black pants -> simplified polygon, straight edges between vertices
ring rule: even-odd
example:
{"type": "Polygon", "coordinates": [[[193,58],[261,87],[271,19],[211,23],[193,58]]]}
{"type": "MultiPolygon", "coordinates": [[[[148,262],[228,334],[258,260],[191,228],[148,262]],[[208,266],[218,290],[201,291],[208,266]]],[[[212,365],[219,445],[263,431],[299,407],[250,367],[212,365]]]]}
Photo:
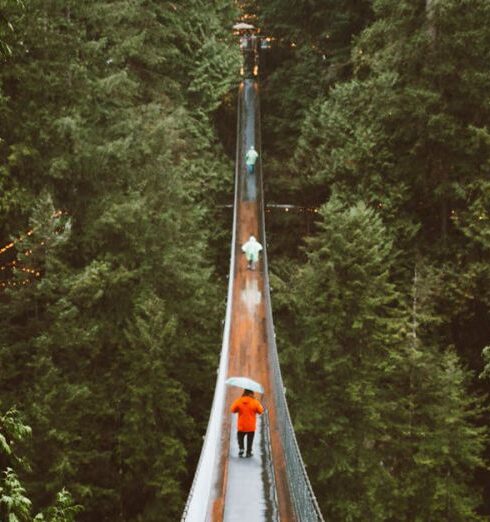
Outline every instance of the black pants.
{"type": "Polygon", "coordinates": [[[237,434],[239,448],[242,452],[244,448],[244,439],[246,435],[247,437],[247,452],[249,455],[252,451],[252,447],[255,433],[254,431],[245,432],[241,431],[238,431],[237,434]]]}

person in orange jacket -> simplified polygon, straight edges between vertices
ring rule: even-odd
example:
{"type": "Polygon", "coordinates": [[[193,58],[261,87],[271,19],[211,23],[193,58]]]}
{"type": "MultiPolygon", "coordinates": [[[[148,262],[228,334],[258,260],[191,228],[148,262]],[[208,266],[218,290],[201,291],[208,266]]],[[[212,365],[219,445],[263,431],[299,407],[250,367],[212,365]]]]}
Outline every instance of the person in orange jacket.
{"type": "Polygon", "coordinates": [[[255,399],[253,391],[245,389],[241,397],[235,400],[231,407],[231,413],[238,413],[238,419],[237,434],[239,449],[239,457],[244,457],[244,443],[245,435],[247,438],[247,450],[246,457],[253,457],[252,448],[256,425],[256,415],[263,413],[264,409],[260,402],[256,399],[255,399]]]}

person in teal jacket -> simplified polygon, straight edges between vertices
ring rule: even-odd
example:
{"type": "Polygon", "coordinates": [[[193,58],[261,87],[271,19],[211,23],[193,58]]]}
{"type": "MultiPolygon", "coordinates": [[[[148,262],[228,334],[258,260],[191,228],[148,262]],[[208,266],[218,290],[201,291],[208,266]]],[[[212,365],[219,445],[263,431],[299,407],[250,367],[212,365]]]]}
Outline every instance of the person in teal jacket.
{"type": "Polygon", "coordinates": [[[259,155],[255,149],[252,145],[248,151],[247,151],[245,159],[246,161],[246,165],[248,174],[253,174],[256,161],[259,155]]]}

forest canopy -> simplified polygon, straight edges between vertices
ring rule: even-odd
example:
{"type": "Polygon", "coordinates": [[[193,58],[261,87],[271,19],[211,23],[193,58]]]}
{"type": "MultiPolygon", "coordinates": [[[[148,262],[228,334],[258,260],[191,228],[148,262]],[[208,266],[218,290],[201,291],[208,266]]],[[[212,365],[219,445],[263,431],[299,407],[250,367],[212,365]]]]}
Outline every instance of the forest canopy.
{"type": "Polygon", "coordinates": [[[479,520],[490,515],[490,489],[488,432],[488,372],[483,374],[490,341],[490,260],[489,109],[490,5],[485,1],[463,2],[456,0],[387,0],[355,2],[273,0],[249,3],[249,10],[257,12],[261,28],[275,43],[262,84],[264,158],[268,199],[278,201],[285,197],[299,208],[319,210],[315,226],[301,216],[272,219],[274,234],[289,228],[289,242],[269,235],[276,324],[284,374],[299,442],[325,518],[334,520],[479,520]]]}
{"type": "Polygon", "coordinates": [[[230,32],[237,10],[230,2],[181,1],[177,2],[47,1],[1,1],[0,129],[0,235],[4,245],[13,245],[1,253],[2,275],[0,353],[0,412],[13,420],[0,428],[1,440],[9,440],[12,430],[23,434],[13,449],[5,445],[1,454],[0,519],[11,515],[20,520],[32,520],[37,512],[45,520],[176,520],[180,515],[192,479],[207,419],[206,407],[197,413],[189,408],[194,401],[211,404],[223,306],[223,282],[207,249],[221,218],[213,203],[231,188],[232,165],[215,132],[214,113],[238,82],[239,52],[230,32]]]}
{"type": "Polygon", "coordinates": [[[272,47],[260,66],[265,199],[316,211],[310,215],[268,213],[267,231],[277,340],[294,425],[308,472],[325,519],[343,521],[478,521],[490,517],[488,378],[490,373],[490,132],[490,4],[485,0],[246,0],[162,0],[0,0],[0,483],[0,520],[12,515],[19,521],[178,521],[192,481],[211,404],[225,302],[225,270],[222,253],[229,243],[231,220],[219,205],[232,200],[236,92],[241,56],[230,27],[245,13],[271,38],[272,47]]]}

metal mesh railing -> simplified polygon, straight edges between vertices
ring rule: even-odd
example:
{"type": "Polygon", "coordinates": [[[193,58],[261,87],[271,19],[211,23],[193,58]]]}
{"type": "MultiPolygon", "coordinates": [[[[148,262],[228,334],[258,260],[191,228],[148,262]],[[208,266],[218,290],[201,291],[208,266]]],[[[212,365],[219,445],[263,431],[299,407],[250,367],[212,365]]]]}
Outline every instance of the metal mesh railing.
{"type": "Polygon", "coordinates": [[[275,484],[275,474],[272,456],[272,446],[270,434],[270,424],[269,413],[266,408],[261,418],[262,436],[262,449],[263,453],[266,457],[263,464],[264,468],[264,473],[267,478],[264,483],[264,487],[268,490],[265,494],[269,500],[269,504],[265,518],[266,520],[279,521],[277,490],[275,484]]]}

